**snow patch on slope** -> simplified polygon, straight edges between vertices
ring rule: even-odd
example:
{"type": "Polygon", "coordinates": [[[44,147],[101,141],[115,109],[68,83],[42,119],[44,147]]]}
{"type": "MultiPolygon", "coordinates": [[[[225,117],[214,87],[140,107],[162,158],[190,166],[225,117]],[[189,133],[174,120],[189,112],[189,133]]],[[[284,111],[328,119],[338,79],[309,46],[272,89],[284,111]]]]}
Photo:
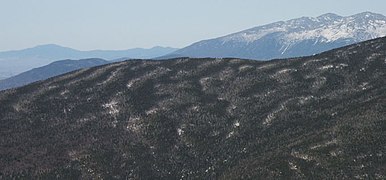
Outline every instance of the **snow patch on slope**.
{"type": "Polygon", "coordinates": [[[249,44],[273,33],[280,33],[279,37],[284,45],[284,49],[288,48],[290,44],[306,40],[315,40],[315,43],[321,42],[326,43],[332,42],[341,39],[353,39],[357,42],[384,36],[386,35],[386,17],[384,16],[371,13],[363,13],[347,17],[343,17],[333,14],[328,14],[320,16],[316,18],[310,17],[304,17],[283,22],[280,22],[257,27],[219,38],[223,44],[231,41],[236,42],[249,44]]]}
{"type": "Polygon", "coordinates": [[[238,33],[228,36],[227,36],[222,39],[223,43],[229,42],[230,41],[234,41],[250,43],[260,39],[265,36],[272,33],[279,32],[283,32],[287,31],[287,29],[283,27],[275,27],[273,28],[265,29],[249,30],[244,32],[238,33]]]}

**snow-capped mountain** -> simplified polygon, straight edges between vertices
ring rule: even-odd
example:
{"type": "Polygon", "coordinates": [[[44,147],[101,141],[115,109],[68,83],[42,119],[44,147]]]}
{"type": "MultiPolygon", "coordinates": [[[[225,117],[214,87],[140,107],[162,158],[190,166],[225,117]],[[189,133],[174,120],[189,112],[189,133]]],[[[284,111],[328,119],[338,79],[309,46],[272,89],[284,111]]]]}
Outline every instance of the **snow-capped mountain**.
{"type": "Polygon", "coordinates": [[[193,44],[168,55],[168,57],[184,56],[195,57],[232,57],[264,60],[265,59],[282,58],[311,55],[335,48],[379,37],[386,36],[386,16],[369,12],[366,12],[354,15],[345,17],[330,13],[315,17],[304,17],[270,24],[253,28],[219,38],[201,41],[193,44]]]}

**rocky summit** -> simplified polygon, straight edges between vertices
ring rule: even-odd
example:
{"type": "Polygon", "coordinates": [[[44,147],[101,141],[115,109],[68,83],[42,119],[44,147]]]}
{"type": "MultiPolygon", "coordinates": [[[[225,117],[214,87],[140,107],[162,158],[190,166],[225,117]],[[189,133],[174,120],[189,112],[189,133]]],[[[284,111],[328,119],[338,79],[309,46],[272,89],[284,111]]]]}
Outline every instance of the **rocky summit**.
{"type": "Polygon", "coordinates": [[[19,88],[0,92],[0,179],[356,179],[386,179],[386,173],[386,47],[386,38],[380,38],[308,57],[267,61],[256,61],[236,59],[198,59],[180,58],[162,61],[131,60],[77,71],[19,88]]]}

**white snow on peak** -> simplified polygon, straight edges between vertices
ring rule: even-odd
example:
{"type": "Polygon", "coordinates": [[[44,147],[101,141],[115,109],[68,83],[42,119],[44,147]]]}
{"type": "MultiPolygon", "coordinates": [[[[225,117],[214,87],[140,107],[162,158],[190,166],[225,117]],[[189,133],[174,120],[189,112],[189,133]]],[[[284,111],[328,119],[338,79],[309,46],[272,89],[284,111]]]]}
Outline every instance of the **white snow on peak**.
{"type": "Polygon", "coordinates": [[[251,43],[260,39],[266,36],[276,34],[274,38],[278,38],[284,45],[288,45],[305,40],[313,40],[324,43],[332,42],[341,39],[351,39],[355,42],[362,41],[379,37],[386,36],[386,17],[382,15],[368,12],[357,14],[352,16],[344,17],[331,13],[322,15],[315,18],[311,17],[304,17],[283,22],[279,22],[257,27],[219,38],[218,39],[224,43],[231,41],[243,43],[251,43]]]}
{"type": "Polygon", "coordinates": [[[246,31],[232,35],[224,37],[223,40],[223,42],[234,41],[239,41],[252,42],[257,40],[269,34],[277,32],[284,32],[287,30],[283,27],[272,27],[274,28],[263,29],[259,29],[246,31]]]}
{"type": "Polygon", "coordinates": [[[336,14],[330,13],[326,13],[328,14],[324,14],[317,17],[318,20],[329,20],[341,18],[343,17],[336,14]]]}

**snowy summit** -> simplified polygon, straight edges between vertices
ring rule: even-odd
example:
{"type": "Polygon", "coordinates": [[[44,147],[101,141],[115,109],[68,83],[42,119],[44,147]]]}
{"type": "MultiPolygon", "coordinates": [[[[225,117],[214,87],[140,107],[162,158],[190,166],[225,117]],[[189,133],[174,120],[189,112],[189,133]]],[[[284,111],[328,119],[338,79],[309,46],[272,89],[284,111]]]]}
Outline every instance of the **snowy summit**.
{"type": "Polygon", "coordinates": [[[193,44],[174,53],[176,56],[203,57],[232,57],[254,59],[268,59],[310,55],[343,46],[379,37],[386,36],[386,16],[369,12],[365,12],[355,15],[344,17],[330,13],[315,17],[303,17],[286,21],[282,21],[262,26],[256,27],[232,34],[218,38],[198,42],[193,44]]]}

